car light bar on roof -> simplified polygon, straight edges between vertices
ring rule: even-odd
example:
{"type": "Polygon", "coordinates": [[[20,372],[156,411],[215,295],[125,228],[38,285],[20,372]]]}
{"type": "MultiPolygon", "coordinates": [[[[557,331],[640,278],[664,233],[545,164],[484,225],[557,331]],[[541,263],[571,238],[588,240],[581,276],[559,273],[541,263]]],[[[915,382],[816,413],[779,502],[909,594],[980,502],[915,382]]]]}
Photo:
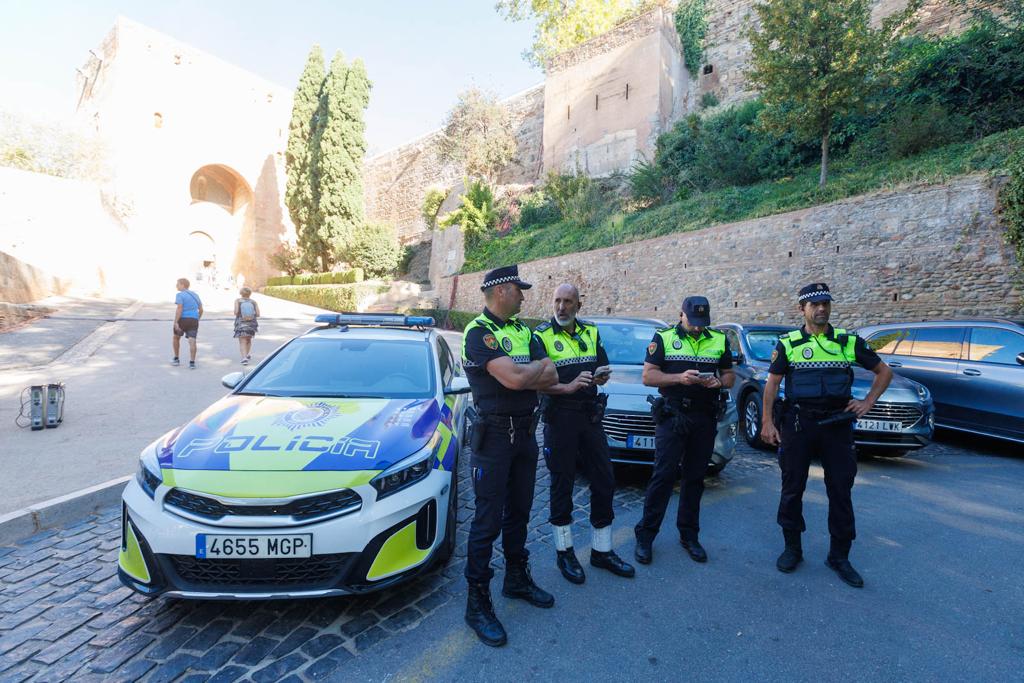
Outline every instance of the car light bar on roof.
{"type": "Polygon", "coordinates": [[[435,325],[434,317],[425,316],[407,316],[400,314],[371,314],[349,313],[338,313],[334,314],[321,314],[316,316],[315,322],[335,326],[351,325],[362,326],[397,327],[430,327],[435,325]]]}

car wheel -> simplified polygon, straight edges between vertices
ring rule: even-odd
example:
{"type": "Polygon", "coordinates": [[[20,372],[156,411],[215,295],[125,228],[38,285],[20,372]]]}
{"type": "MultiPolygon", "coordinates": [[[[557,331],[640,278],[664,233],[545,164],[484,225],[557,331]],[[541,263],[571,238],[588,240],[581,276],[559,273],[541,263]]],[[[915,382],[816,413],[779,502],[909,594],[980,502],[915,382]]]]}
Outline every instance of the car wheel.
{"type": "Polygon", "coordinates": [[[452,478],[447,509],[445,535],[437,554],[436,567],[442,567],[447,564],[454,551],[456,542],[458,498],[458,455],[452,471],[452,478]]]}
{"type": "Polygon", "coordinates": [[[740,420],[744,437],[747,443],[754,448],[763,449],[768,447],[761,440],[761,426],[762,404],[761,398],[759,394],[755,392],[751,392],[744,400],[740,420]]]}

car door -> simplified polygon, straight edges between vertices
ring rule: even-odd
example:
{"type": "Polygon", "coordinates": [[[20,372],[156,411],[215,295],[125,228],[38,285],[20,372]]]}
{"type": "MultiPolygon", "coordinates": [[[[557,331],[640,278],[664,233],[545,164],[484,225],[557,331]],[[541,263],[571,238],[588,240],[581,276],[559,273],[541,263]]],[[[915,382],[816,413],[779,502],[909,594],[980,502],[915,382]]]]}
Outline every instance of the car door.
{"type": "Polygon", "coordinates": [[[965,419],[982,431],[1016,439],[1024,439],[1024,349],[1024,335],[1013,330],[995,326],[978,326],[970,328],[964,358],[960,361],[957,379],[958,391],[967,397],[969,406],[965,411],[965,419]]]}
{"type": "Polygon", "coordinates": [[[750,380],[750,368],[747,363],[746,352],[740,342],[739,335],[735,329],[731,327],[722,327],[717,329],[726,335],[734,360],[734,365],[733,369],[736,375],[736,379],[733,386],[730,391],[734,401],[738,401],[739,392],[744,384],[750,380]],[[737,353],[740,357],[737,361],[737,353]]]}
{"type": "Polygon", "coordinates": [[[932,393],[936,411],[936,421],[951,426],[965,426],[968,422],[966,414],[970,404],[967,398],[959,393],[960,386],[957,375],[966,328],[961,326],[907,326],[913,336],[900,342],[897,351],[899,356],[889,363],[900,374],[925,385],[932,393]],[[906,342],[912,341],[908,351],[903,355],[906,342]]]}

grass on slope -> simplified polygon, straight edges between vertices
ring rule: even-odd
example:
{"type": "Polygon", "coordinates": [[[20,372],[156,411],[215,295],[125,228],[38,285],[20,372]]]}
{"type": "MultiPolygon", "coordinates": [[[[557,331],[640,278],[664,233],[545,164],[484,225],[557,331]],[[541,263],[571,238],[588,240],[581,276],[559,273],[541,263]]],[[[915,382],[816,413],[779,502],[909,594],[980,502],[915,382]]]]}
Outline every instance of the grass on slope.
{"type": "Polygon", "coordinates": [[[826,189],[818,190],[818,166],[808,167],[793,177],[742,187],[734,187],[696,194],[686,199],[637,213],[612,215],[593,227],[577,228],[563,221],[529,230],[516,230],[503,237],[491,239],[467,251],[463,272],[472,272],[510,264],[641,240],[670,233],[692,231],[714,225],[767,216],[826,203],[878,190],[892,189],[908,183],[940,183],[957,176],[984,171],[1000,171],[1013,151],[1024,148],[1024,127],[991,135],[975,142],[953,144],[904,159],[882,161],[866,165],[842,158],[833,163],[826,189]]]}

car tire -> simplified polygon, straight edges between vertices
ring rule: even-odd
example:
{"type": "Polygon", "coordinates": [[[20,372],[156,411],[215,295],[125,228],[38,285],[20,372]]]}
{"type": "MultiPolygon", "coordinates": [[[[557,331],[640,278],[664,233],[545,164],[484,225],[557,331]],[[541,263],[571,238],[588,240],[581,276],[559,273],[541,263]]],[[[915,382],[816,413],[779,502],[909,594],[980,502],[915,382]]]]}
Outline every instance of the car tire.
{"type": "Polygon", "coordinates": [[[762,400],[760,395],[756,392],[750,392],[745,396],[740,414],[740,425],[745,441],[751,446],[758,449],[768,449],[767,445],[761,441],[761,428],[762,400]]]}

